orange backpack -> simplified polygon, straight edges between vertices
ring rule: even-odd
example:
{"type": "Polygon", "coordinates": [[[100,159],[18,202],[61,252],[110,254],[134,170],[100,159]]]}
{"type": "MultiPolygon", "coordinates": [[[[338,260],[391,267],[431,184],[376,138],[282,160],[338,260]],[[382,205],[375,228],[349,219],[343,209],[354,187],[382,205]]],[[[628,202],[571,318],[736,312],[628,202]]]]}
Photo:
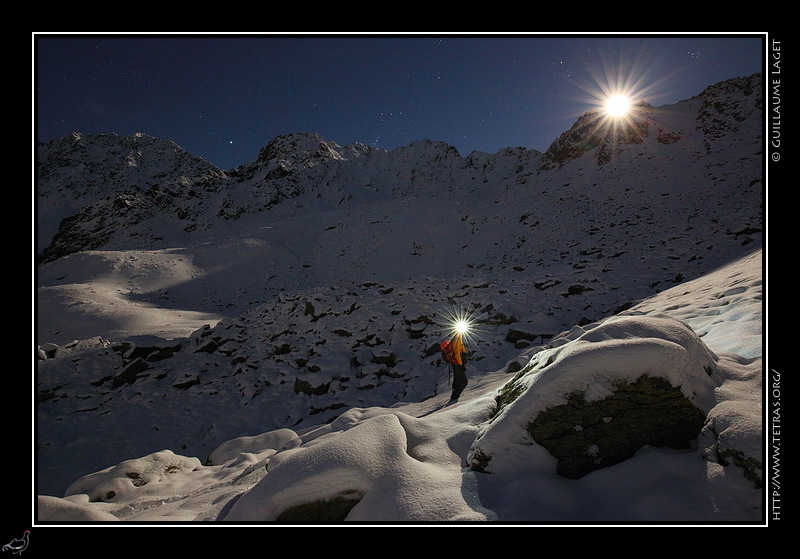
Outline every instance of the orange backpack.
{"type": "Polygon", "coordinates": [[[450,340],[446,340],[442,342],[441,341],[440,345],[442,352],[443,357],[447,362],[451,363],[456,363],[456,358],[454,353],[453,346],[450,340]]]}

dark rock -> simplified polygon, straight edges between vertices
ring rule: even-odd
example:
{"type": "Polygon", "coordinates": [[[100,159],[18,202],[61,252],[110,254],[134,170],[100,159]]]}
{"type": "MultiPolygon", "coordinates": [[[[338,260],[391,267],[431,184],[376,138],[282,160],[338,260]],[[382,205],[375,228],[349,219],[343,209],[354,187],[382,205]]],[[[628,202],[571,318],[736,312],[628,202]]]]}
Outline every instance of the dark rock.
{"type": "Polygon", "coordinates": [[[160,347],[151,348],[151,352],[147,355],[146,360],[150,362],[159,361],[166,359],[171,357],[181,349],[181,344],[176,344],[176,345],[160,347]]]}
{"type": "Polygon", "coordinates": [[[330,381],[314,387],[309,381],[296,377],[294,385],[294,392],[297,394],[303,393],[307,395],[322,395],[328,392],[333,381],[330,381]]]}
{"type": "Polygon", "coordinates": [[[511,343],[516,344],[521,341],[534,341],[540,337],[544,334],[527,332],[520,330],[516,329],[512,329],[507,332],[506,337],[505,336],[506,341],[511,343]]]}
{"type": "Polygon", "coordinates": [[[587,402],[582,392],[569,395],[568,403],[545,410],[528,425],[528,433],[558,460],[557,474],[569,478],[579,478],[597,469],[613,465],[630,458],[644,445],[659,447],[688,448],[703,427],[705,416],[681,392],[680,388],[672,387],[665,379],[643,375],[633,383],[619,383],[614,394],[602,400],[587,402]]]}
{"type": "Polygon", "coordinates": [[[329,499],[322,499],[307,503],[290,507],[281,513],[276,520],[280,522],[305,524],[314,523],[331,523],[344,521],[352,508],[359,503],[364,496],[362,492],[354,490],[347,490],[329,499]]]}
{"type": "Polygon", "coordinates": [[[195,350],[195,353],[201,352],[208,353],[214,353],[218,348],[218,344],[212,339],[208,339],[201,345],[195,350]]]}
{"type": "Polygon", "coordinates": [[[566,297],[573,295],[578,295],[583,293],[587,291],[592,291],[593,289],[589,287],[577,284],[571,285],[568,289],[567,293],[561,294],[566,297]]]}
{"type": "Polygon", "coordinates": [[[200,384],[199,376],[195,375],[182,382],[173,383],[175,384],[171,385],[175,388],[185,390],[193,386],[200,384]]]}
{"type": "Polygon", "coordinates": [[[130,363],[117,375],[113,379],[112,384],[112,388],[117,388],[125,384],[133,384],[139,377],[139,373],[140,373],[146,370],[150,367],[146,361],[141,358],[137,358],[130,363]]]}

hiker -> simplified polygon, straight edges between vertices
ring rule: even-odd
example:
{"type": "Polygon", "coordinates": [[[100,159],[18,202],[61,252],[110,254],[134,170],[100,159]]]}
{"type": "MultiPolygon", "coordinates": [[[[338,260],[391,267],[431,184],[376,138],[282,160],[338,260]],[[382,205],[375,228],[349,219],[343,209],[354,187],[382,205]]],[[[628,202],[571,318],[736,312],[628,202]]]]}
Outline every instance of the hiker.
{"type": "Polygon", "coordinates": [[[451,366],[453,375],[451,402],[457,401],[459,397],[467,385],[468,381],[466,374],[463,355],[465,348],[462,337],[462,333],[458,332],[452,340],[446,340],[440,343],[443,357],[451,366]]]}

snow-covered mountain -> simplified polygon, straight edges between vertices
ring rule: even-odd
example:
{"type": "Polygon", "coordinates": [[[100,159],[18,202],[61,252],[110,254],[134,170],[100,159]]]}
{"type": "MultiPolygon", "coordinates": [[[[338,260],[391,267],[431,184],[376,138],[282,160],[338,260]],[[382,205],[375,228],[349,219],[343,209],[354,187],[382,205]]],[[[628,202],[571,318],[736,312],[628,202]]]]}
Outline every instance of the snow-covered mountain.
{"type": "Polygon", "coordinates": [[[760,482],[761,255],[763,220],[763,101],[760,75],[728,80],[676,105],[654,107],[641,102],[629,122],[611,122],[595,111],[583,116],[544,153],[520,148],[462,156],[450,145],[425,139],[387,152],[359,144],[342,147],[311,133],[276,137],[249,164],[223,171],[167,142],[145,136],[74,136],[38,146],[37,217],[37,488],[42,519],[274,520],[314,494],[345,506],[349,520],[759,520],[762,516],[760,482]],[[612,393],[620,382],[635,385],[643,372],[677,386],[698,416],[688,450],[664,450],[659,438],[630,441],[640,451],[567,483],[535,435],[512,428],[523,415],[529,423],[581,386],[590,402],[612,393]],[[640,464],[653,475],[635,485],[664,482],[661,460],[679,469],[705,497],[681,497],[645,513],[631,504],[597,505],[608,485],[640,464]],[[457,406],[440,407],[449,397],[448,372],[437,351],[454,313],[468,313],[476,322],[470,345],[469,388],[457,406]],[[500,495],[535,478],[553,492],[519,508],[500,495]],[[400,486],[439,496],[425,506],[400,486]],[[418,461],[402,477],[398,453],[418,461]],[[590,363],[618,364],[618,369],[586,367],[590,363]],[[526,459],[510,448],[533,448],[526,459]],[[567,490],[571,505],[555,505],[567,490]]]}

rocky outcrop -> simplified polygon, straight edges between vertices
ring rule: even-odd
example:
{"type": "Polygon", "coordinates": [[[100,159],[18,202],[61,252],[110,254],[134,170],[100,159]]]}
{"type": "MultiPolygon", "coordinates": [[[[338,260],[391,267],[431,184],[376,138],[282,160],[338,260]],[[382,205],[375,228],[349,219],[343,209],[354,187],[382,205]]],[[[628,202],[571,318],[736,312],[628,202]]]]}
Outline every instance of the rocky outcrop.
{"type": "Polygon", "coordinates": [[[710,152],[714,150],[714,140],[741,127],[746,120],[753,119],[759,120],[763,117],[762,74],[756,74],[748,77],[735,78],[712,85],[697,96],[701,103],[697,118],[698,128],[704,133],[706,150],[710,152]]]}
{"type": "Polygon", "coordinates": [[[597,469],[613,465],[630,458],[645,445],[676,448],[688,448],[703,429],[707,412],[713,405],[715,383],[713,379],[717,358],[687,326],[673,318],[619,316],[589,328],[585,333],[565,345],[537,353],[529,364],[498,392],[496,413],[476,440],[470,455],[471,468],[488,474],[505,469],[505,455],[515,452],[494,442],[512,440],[529,441],[549,452],[555,460],[557,474],[569,478],[579,478],[597,469]]]}

